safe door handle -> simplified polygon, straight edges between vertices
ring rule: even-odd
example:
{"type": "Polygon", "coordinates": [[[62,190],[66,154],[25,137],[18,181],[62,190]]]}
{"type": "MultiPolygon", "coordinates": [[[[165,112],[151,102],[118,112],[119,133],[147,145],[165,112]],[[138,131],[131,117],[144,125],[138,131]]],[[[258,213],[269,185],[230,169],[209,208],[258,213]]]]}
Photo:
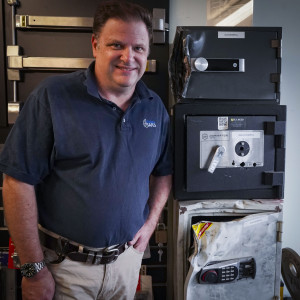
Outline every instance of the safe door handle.
{"type": "Polygon", "coordinates": [[[208,169],[209,174],[210,173],[214,173],[214,172],[220,161],[226,151],[226,148],[223,146],[218,146],[214,154],[208,169]]]}
{"type": "Polygon", "coordinates": [[[245,72],[245,59],[241,58],[209,58],[199,57],[197,58],[191,58],[191,67],[192,71],[197,72],[245,72]]]}

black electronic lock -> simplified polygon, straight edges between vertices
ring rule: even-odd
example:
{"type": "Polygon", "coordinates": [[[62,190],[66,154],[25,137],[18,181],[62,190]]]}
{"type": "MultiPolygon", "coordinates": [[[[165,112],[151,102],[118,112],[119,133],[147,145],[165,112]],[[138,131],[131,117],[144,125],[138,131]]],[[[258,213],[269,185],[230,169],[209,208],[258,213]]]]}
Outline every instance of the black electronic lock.
{"type": "Polygon", "coordinates": [[[246,279],[250,278],[254,279],[256,274],[256,263],[254,257],[249,257],[245,258],[235,259],[215,262],[211,262],[202,268],[198,275],[198,282],[201,284],[208,284],[229,283],[234,282],[242,279],[246,279]]]}
{"type": "Polygon", "coordinates": [[[193,103],[178,103],[174,108],[175,171],[174,178],[174,186],[175,198],[179,200],[208,199],[243,199],[262,198],[266,199],[283,198],[285,151],[285,133],[286,107],[278,105],[251,105],[202,103],[201,105],[193,103]]]}

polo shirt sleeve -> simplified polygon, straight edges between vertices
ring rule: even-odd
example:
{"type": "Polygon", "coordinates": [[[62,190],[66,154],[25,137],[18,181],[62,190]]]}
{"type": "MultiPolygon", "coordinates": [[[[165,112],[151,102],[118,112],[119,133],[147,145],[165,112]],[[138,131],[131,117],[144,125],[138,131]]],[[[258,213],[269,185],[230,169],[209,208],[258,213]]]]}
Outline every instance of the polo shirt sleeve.
{"type": "Polygon", "coordinates": [[[6,141],[0,156],[0,170],[4,173],[20,181],[33,185],[40,183],[50,171],[53,152],[53,134],[50,110],[48,102],[46,89],[38,89],[29,96],[14,125],[6,141]]]}
{"type": "Polygon", "coordinates": [[[154,176],[164,176],[173,174],[173,150],[171,138],[170,121],[169,115],[168,114],[166,110],[164,110],[164,113],[162,119],[162,126],[161,135],[160,146],[159,157],[154,169],[152,172],[153,177],[154,176]]]}

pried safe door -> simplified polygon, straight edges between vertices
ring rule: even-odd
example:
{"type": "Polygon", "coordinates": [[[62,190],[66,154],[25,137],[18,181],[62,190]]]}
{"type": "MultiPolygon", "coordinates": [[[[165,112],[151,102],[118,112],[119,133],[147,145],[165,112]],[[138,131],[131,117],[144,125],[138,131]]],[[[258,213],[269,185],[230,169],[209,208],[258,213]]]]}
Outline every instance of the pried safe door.
{"type": "Polygon", "coordinates": [[[232,199],[241,198],[245,199],[260,198],[283,198],[285,148],[285,106],[270,105],[207,104],[179,103],[175,105],[175,168],[174,181],[175,198],[179,200],[198,199],[232,199]]]}
{"type": "Polygon", "coordinates": [[[282,217],[280,212],[254,214],[241,218],[230,221],[220,222],[211,219],[208,221],[204,218],[200,221],[192,225],[194,236],[194,252],[190,258],[190,267],[185,284],[185,300],[192,300],[197,299],[210,300],[208,299],[221,300],[225,299],[236,300],[244,299],[253,300],[272,300],[279,296],[280,261],[281,249],[281,244],[278,238],[278,226],[282,217]]]}
{"type": "Polygon", "coordinates": [[[173,94],[177,101],[181,101],[185,99],[217,99],[222,100],[226,99],[235,100],[266,100],[269,102],[279,103],[280,97],[281,47],[281,28],[243,27],[215,27],[185,26],[177,28],[174,41],[173,51],[170,59],[169,67],[173,94]]]}
{"type": "Polygon", "coordinates": [[[188,294],[190,300],[241,300],[245,299],[270,300],[279,293],[280,280],[282,219],[282,200],[271,199],[247,200],[236,199],[232,200],[227,199],[223,200],[210,200],[174,201],[174,266],[174,282],[174,300],[184,300],[188,294]],[[243,291],[244,295],[239,298],[237,294],[243,291]],[[193,240],[196,234],[197,240],[193,240]]]}

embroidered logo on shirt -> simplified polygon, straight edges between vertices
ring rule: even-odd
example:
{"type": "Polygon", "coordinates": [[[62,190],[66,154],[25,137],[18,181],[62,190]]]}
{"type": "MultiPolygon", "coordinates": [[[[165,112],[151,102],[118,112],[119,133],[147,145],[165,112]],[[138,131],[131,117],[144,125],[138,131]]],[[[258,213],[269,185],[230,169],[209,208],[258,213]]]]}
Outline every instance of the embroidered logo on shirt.
{"type": "Polygon", "coordinates": [[[155,121],[148,120],[144,119],[143,122],[143,126],[146,128],[152,127],[156,127],[156,125],[155,121]]]}

